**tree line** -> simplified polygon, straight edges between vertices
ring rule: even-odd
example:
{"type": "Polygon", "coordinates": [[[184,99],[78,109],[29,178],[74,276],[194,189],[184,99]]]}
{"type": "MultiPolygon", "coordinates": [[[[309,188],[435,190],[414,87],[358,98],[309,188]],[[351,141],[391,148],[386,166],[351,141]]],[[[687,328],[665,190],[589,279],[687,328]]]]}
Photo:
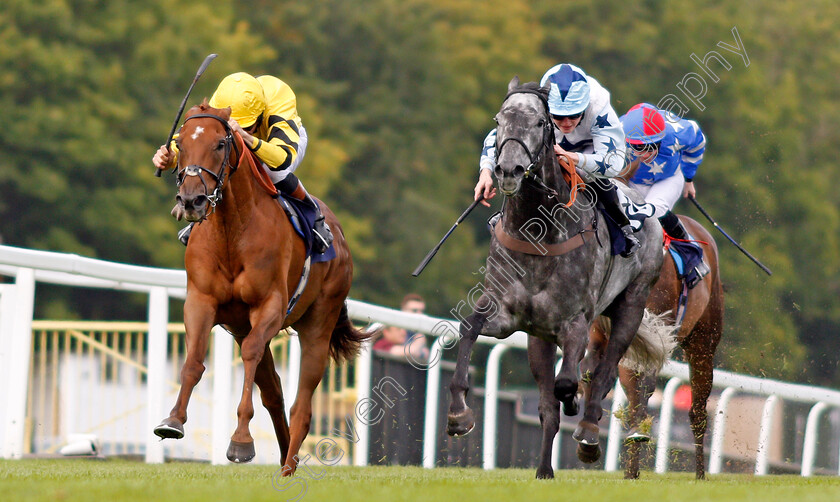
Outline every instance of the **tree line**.
{"type": "MultiPolygon", "coordinates": [[[[150,157],[163,141],[198,64],[210,51],[220,54],[193,91],[191,105],[210,95],[221,77],[235,71],[276,75],[293,86],[310,139],[306,160],[297,173],[308,189],[326,201],[341,220],[356,262],[353,298],[395,307],[406,292],[423,294],[432,314],[445,317],[478,281],[489,239],[485,221],[492,211],[476,210],[417,280],[409,274],[471,201],[481,144],[513,76],[536,81],[547,68],[561,61],[577,64],[608,88],[619,115],[639,101],[658,102],[668,94],[680,99],[688,117],[699,122],[708,139],[706,157],[696,177],[698,199],[727,231],[775,272],[769,278],[721,238],[721,274],[726,286],[726,328],[718,359],[719,366],[737,371],[822,384],[840,384],[838,328],[840,324],[840,197],[830,184],[839,172],[834,156],[840,135],[836,68],[840,58],[840,36],[831,21],[840,17],[840,4],[819,0],[803,5],[758,2],[633,0],[621,3],[604,0],[555,2],[516,0],[370,0],[363,6],[344,0],[311,0],[307,2],[131,0],[101,3],[78,0],[6,1],[0,20],[0,103],[7,119],[0,140],[0,233],[5,244],[66,252],[136,264],[182,268],[183,248],[174,236],[179,226],[169,214],[175,191],[173,177],[153,178],[150,157]]],[[[96,290],[80,297],[58,289],[38,306],[37,316],[142,318],[146,308],[142,298],[126,303],[96,290]]],[[[683,201],[676,210],[702,221],[702,216],[683,201]]]]}

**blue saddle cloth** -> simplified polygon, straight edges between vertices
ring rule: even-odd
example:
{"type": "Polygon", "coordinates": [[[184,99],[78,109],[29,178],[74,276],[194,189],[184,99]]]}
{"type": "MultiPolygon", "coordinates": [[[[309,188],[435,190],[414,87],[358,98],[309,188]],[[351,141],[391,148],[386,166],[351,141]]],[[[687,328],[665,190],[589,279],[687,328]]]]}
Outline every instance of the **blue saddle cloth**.
{"type": "Polygon", "coordinates": [[[296,232],[304,241],[307,256],[311,256],[311,262],[316,263],[329,261],[336,257],[335,247],[332,243],[324,254],[316,254],[312,253],[312,244],[315,237],[313,229],[315,220],[317,215],[315,209],[303,202],[278,192],[278,200],[289,216],[294,228],[296,232]],[[291,216],[293,211],[297,219],[291,216]]]}

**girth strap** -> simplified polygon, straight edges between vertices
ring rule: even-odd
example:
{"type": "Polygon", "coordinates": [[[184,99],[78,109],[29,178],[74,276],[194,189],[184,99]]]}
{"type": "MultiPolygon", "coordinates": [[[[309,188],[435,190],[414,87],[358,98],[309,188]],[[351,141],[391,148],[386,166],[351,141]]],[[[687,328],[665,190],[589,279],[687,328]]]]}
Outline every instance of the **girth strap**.
{"type": "Polygon", "coordinates": [[[509,250],[531,255],[544,256],[557,256],[565,254],[583,245],[589,240],[593,239],[594,237],[585,238],[586,232],[593,232],[594,228],[593,224],[589,225],[574,236],[561,243],[551,244],[546,244],[540,243],[537,245],[529,241],[520,240],[513,237],[504,231],[503,226],[500,222],[496,224],[494,234],[500,244],[509,250]]]}

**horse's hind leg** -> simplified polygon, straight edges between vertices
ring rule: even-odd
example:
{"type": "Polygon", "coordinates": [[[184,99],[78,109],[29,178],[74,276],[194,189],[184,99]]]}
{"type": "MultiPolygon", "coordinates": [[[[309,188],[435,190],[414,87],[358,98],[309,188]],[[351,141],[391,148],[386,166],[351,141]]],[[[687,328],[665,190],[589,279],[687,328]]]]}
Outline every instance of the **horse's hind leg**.
{"type": "Polygon", "coordinates": [[[696,479],[705,479],[705,463],[704,444],[707,427],[707,415],[706,406],[712,388],[713,378],[713,359],[719,337],[711,337],[707,328],[698,325],[689,336],[683,347],[685,356],[689,364],[690,370],[690,382],[692,393],[692,403],[689,413],[689,417],[695,443],[696,479]]]}
{"type": "MultiPolygon", "coordinates": [[[[599,430],[598,423],[602,415],[602,400],[612,388],[616,380],[618,363],[626,351],[641,322],[644,310],[644,298],[641,294],[637,297],[634,305],[629,305],[625,299],[619,307],[621,313],[613,316],[611,334],[603,358],[595,369],[591,383],[583,418],[572,436],[582,445],[597,445],[599,441],[599,430]]],[[[625,298],[629,292],[625,291],[625,298]]],[[[647,288],[644,291],[646,297],[647,288]]]]}
{"type": "Polygon", "coordinates": [[[539,405],[539,415],[543,433],[539,463],[536,475],[537,479],[545,479],[554,478],[554,473],[551,464],[553,441],[558,432],[560,419],[559,412],[560,404],[554,393],[554,371],[557,346],[553,343],[534,337],[528,337],[528,358],[531,371],[537,383],[540,392],[539,405]]]}
{"type": "MultiPolygon", "coordinates": [[[[315,390],[321,381],[329,361],[330,337],[339,313],[337,310],[329,319],[330,322],[322,323],[312,327],[296,324],[295,328],[301,333],[299,337],[301,348],[301,354],[300,375],[297,396],[291,410],[289,447],[283,469],[283,476],[289,476],[294,474],[299,461],[297,454],[310,429],[312,414],[312,397],[315,390]]],[[[320,315],[312,318],[324,319],[320,315]]]]}
{"type": "Polygon", "coordinates": [[[269,343],[266,347],[262,358],[257,366],[255,377],[255,382],[259,388],[263,405],[270,415],[278,442],[281,454],[281,464],[284,464],[287,457],[290,439],[289,425],[286,418],[284,401],[280,378],[276,371],[269,343]]]}
{"type": "Polygon", "coordinates": [[[193,390],[201,378],[205,369],[204,362],[208,347],[210,331],[215,313],[212,302],[207,299],[201,301],[192,296],[188,295],[185,305],[186,351],[185,360],[180,373],[181,386],[174,406],[170,413],[169,417],[165,419],[154,429],[154,433],[161,438],[181,439],[184,435],[184,425],[187,419],[187,407],[193,390]]]}

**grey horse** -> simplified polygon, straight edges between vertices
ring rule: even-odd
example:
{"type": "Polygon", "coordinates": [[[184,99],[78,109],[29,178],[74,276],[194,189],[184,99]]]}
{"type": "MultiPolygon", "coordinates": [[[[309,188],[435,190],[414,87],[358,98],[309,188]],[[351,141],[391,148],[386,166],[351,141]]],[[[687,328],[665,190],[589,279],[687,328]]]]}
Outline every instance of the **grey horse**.
{"type": "Polygon", "coordinates": [[[494,120],[498,123],[495,176],[506,199],[500,221],[496,224],[491,241],[482,293],[471,314],[461,319],[457,366],[449,387],[452,399],[448,414],[448,435],[457,436],[469,433],[475,425],[474,413],[467,404],[468,370],[473,345],[480,334],[502,339],[519,330],[529,333],[528,360],[540,391],[539,410],[543,433],[537,478],[554,478],[550,460],[553,439],[559,429],[560,402],[566,415],[578,414],[577,393],[583,372],[585,407],[583,417],[573,435],[578,442],[578,458],[591,463],[600,457],[598,422],[602,415],[602,400],[615,383],[618,365],[639,330],[650,288],[657,280],[663,259],[661,227],[656,219],[648,219],[638,234],[643,246],[631,259],[611,255],[609,234],[602,213],[594,207],[594,190],[578,191],[575,203],[568,204],[572,191],[553,152],[554,130],[546,105],[548,90],[530,82],[521,86],[517,76],[509,84],[507,96],[494,120]],[[591,324],[600,314],[610,319],[612,327],[607,349],[584,360],[591,324]],[[554,374],[557,347],[562,348],[563,360],[559,374],[554,374]]]}

